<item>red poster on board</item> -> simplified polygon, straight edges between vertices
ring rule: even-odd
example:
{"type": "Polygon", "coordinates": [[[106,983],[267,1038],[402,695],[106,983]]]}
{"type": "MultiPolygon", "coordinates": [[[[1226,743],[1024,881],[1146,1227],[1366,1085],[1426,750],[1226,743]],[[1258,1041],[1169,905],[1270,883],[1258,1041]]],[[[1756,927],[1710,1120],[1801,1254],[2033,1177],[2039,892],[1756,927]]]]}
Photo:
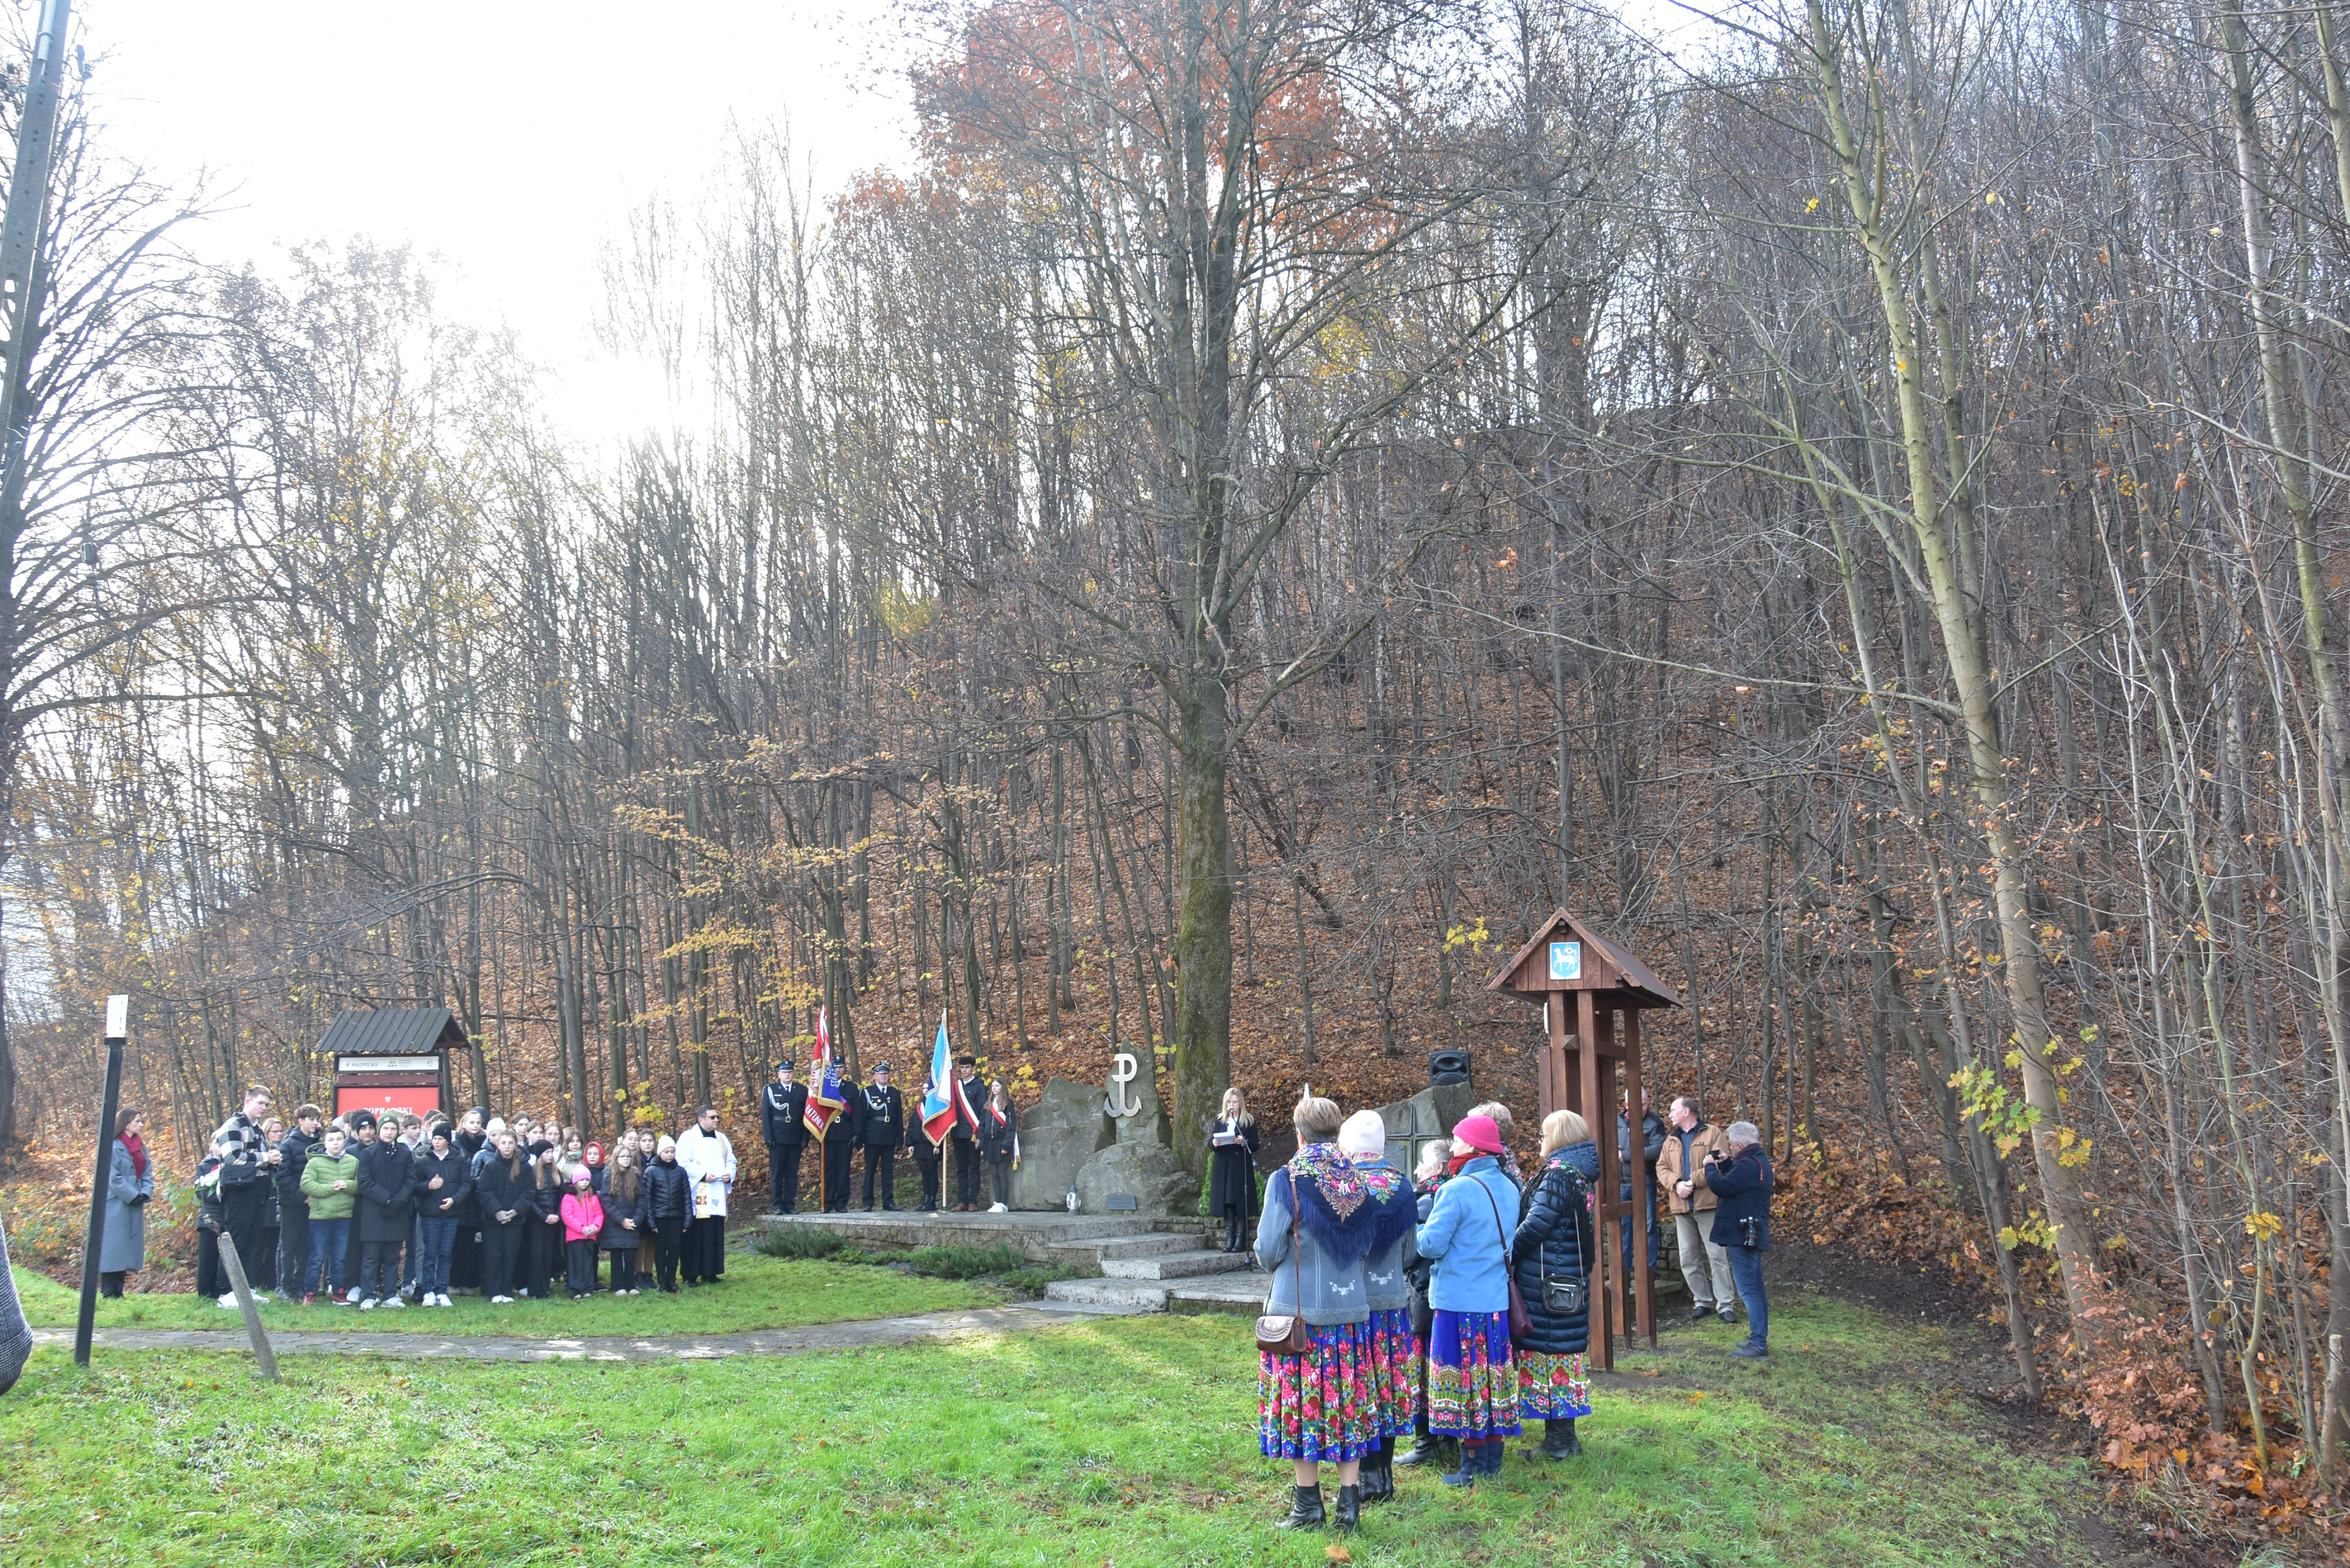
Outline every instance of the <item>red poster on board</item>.
{"type": "Polygon", "coordinates": [[[390,1108],[420,1116],[441,1108],[438,1085],[425,1084],[413,1085],[369,1085],[338,1086],[335,1096],[335,1115],[341,1116],[360,1108],[380,1114],[390,1108]]]}

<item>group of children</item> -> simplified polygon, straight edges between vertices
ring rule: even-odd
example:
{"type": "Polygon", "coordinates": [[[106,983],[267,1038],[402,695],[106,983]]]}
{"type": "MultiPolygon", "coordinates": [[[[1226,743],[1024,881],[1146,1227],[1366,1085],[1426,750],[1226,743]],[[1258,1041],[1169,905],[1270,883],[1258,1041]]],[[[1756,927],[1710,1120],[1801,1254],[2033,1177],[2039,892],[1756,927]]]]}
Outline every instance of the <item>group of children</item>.
{"type": "Polygon", "coordinates": [[[195,1176],[200,1209],[199,1290],[214,1291],[217,1236],[239,1231],[235,1210],[244,1191],[267,1189],[267,1210],[239,1254],[274,1267],[247,1266],[256,1286],[274,1284],[287,1301],[370,1309],[452,1305],[450,1292],[473,1290],[494,1304],[552,1297],[556,1275],[572,1301],[603,1290],[633,1296],[650,1284],[675,1294],[679,1244],[692,1216],[691,1186],[671,1139],[624,1129],[609,1152],[558,1124],[519,1117],[510,1124],[473,1109],[457,1120],[360,1109],[326,1122],[315,1106],[297,1106],[291,1130],[265,1112],[244,1136],[241,1115],[223,1128],[195,1176]],[[609,1253],[608,1282],[599,1285],[599,1252],[609,1253]],[[647,1245],[655,1251],[656,1272],[639,1267],[647,1245]]]}

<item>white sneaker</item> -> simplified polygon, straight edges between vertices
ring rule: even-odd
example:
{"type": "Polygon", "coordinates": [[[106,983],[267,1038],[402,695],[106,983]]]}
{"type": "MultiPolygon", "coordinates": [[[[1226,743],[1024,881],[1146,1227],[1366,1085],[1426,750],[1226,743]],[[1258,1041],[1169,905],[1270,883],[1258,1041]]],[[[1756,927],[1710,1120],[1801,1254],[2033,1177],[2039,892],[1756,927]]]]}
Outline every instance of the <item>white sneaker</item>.
{"type": "Polygon", "coordinates": [[[406,1307],[408,1303],[401,1296],[395,1294],[385,1299],[382,1304],[387,1307],[398,1309],[406,1307]]]}
{"type": "Polygon", "coordinates": [[[1000,1203],[994,1203],[986,1212],[994,1213],[1003,1213],[1007,1212],[1006,1205],[1000,1203]]]}
{"type": "Polygon", "coordinates": [[[360,1300],[358,1304],[359,1311],[375,1310],[379,1303],[376,1298],[367,1297],[360,1300]]]}
{"type": "Polygon", "coordinates": [[[444,1309],[452,1308],[453,1304],[449,1295],[444,1293],[436,1293],[435,1300],[438,1306],[444,1309]]]}
{"type": "Polygon", "coordinates": [[[218,1299],[218,1305],[223,1308],[236,1309],[238,1304],[233,1292],[223,1293],[218,1299]]]}

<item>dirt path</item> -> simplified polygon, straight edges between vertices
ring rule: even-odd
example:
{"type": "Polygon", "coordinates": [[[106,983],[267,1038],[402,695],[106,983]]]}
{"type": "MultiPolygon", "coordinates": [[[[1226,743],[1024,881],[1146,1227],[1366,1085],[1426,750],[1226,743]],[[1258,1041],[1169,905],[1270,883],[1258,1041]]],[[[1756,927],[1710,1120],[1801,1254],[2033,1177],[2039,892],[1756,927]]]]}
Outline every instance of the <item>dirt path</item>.
{"type": "MultiPolygon", "coordinates": [[[[810,1326],[702,1336],[633,1337],[629,1336],[532,1337],[296,1330],[274,1332],[270,1342],[279,1355],[369,1355],[399,1359],[461,1359],[512,1362],[702,1360],[879,1347],[1031,1330],[1110,1315],[1102,1309],[1042,1302],[810,1326]]],[[[93,1345],[110,1350],[194,1350],[251,1355],[251,1345],[242,1330],[98,1330],[93,1345]]],[[[71,1346],[71,1330],[47,1328],[34,1331],[36,1345],[71,1346]]]]}

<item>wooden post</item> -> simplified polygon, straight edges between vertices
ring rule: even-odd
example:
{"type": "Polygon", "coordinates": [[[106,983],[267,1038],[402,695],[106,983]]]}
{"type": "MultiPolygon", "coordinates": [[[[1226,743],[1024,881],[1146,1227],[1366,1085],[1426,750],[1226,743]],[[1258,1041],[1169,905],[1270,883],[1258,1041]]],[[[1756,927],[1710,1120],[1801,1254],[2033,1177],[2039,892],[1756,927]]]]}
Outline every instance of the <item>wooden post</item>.
{"type": "Polygon", "coordinates": [[[1588,991],[1575,992],[1578,1012],[1579,1057],[1578,1109],[1590,1126],[1599,1154],[1601,1168],[1598,1190],[1595,1192],[1594,1217],[1601,1228],[1595,1248],[1595,1276],[1590,1292],[1592,1316],[1590,1344],[1601,1370],[1613,1369],[1613,1335],[1620,1309],[1611,1303],[1609,1286],[1617,1270],[1606,1240],[1607,1210],[1615,1190],[1613,1141],[1604,1125],[1606,1101],[1603,1096],[1599,1013],[1595,994],[1588,991]]]}
{"type": "Polygon", "coordinates": [[[274,1383],[280,1380],[274,1351],[264,1326],[233,1236],[224,1230],[218,1235],[219,1258],[229,1277],[231,1288],[258,1361],[262,1376],[274,1383]]]}
{"type": "Polygon", "coordinates": [[[1555,1110],[1571,1106],[1573,1100],[1566,1058],[1568,992],[1553,992],[1545,1006],[1547,1035],[1541,1064],[1542,1113],[1545,1117],[1555,1110]]]}
{"type": "MultiPolygon", "coordinates": [[[[74,1356],[77,1366],[89,1366],[99,1275],[115,1121],[118,1115],[125,1040],[110,1034],[106,1041],[107,1054],[100,1120],[94,1162],[90,1210],[87,1225],[82,1275],[77,1321],[74,1356]]],[[[109,1003],[109,1022],[113,1022],[114,1011],[109,1003]]]]}
{"type": "Polygon", "coordinates": [[[1625,1010],[1625,1053],[1626,1093],[1630,1112],[1629,1142],[1637,1170],[1632,1176],[1632,1210],[1629,1219],[1633,1235],[1632,1282],[1636,1332],[1648,1338],[1650,1349],[1656,1348],[1653,1271],[1648,1254],[1648,1234],[1654,1210],[1654,1168],[1645,1157],[1644,1127],[1640,1119],[1644,1088],[1638,1009],[1625,1010]]]}

